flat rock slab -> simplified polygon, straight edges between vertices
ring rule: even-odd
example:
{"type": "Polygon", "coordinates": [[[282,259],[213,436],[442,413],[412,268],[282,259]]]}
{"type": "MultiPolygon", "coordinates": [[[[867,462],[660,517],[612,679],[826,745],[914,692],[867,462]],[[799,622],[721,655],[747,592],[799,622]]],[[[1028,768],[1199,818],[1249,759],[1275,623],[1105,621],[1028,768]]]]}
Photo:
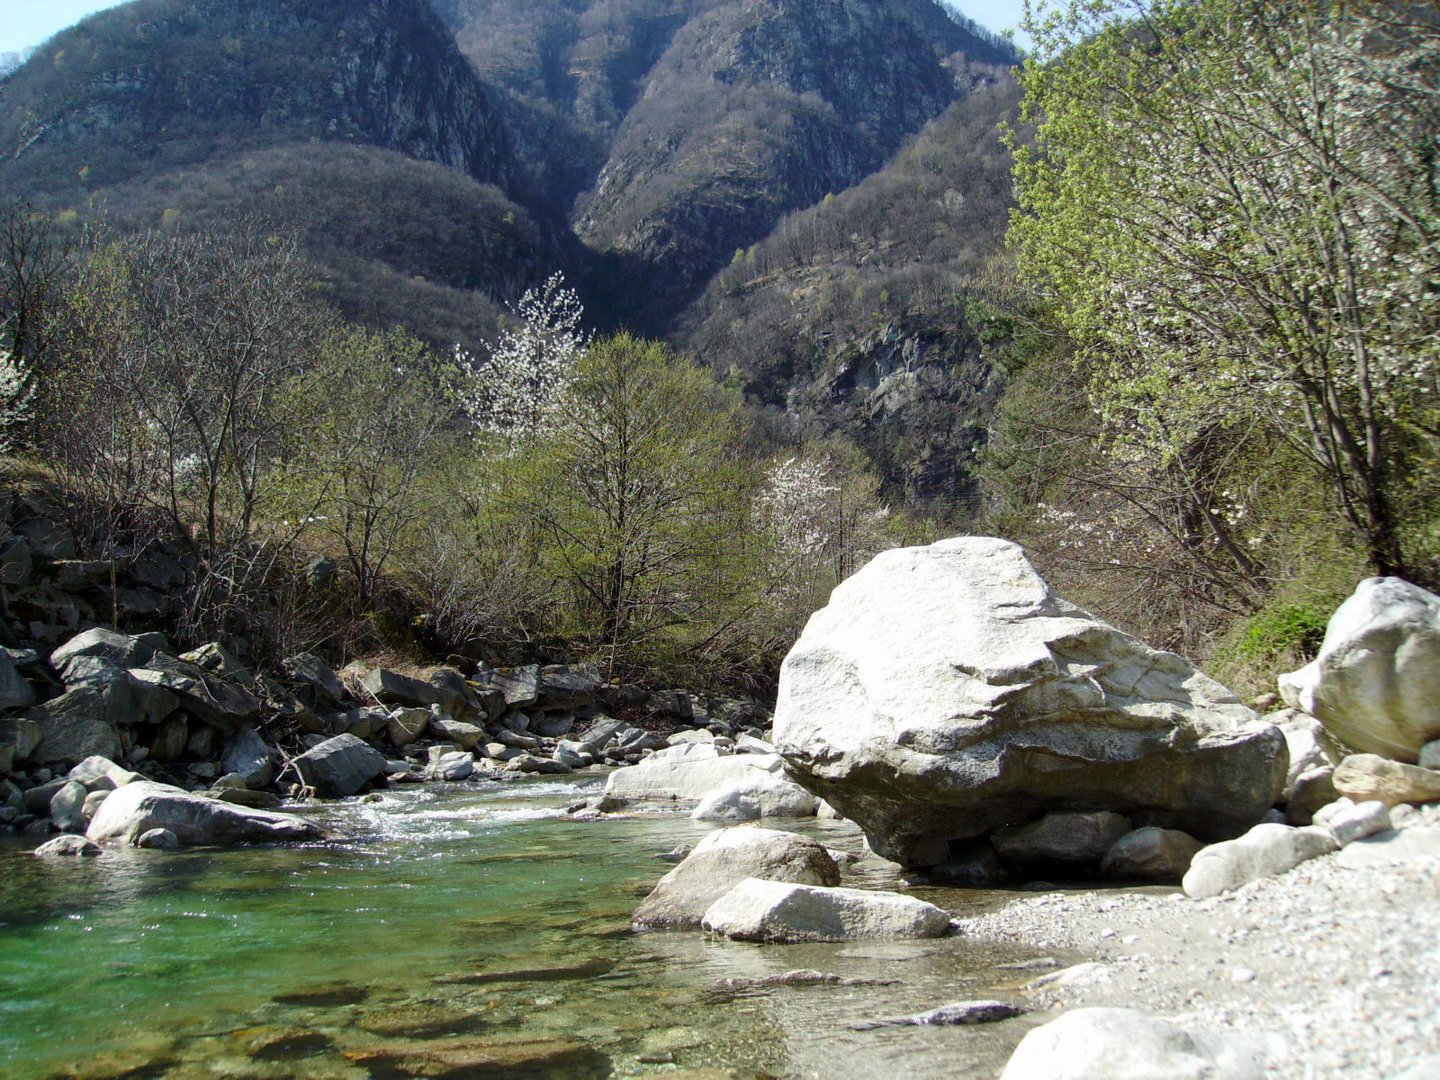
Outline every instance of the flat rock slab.
{"type": "Polygon", "coordinates": [[[610,1061],[603,1053],[578,1041],[558,1039],[458,1039],[403,1042],[345,1052],[353,1064],[370,1069],[375,1075],[455,1080],[462,1078],[491,1077],[602,1077],[612,1073],[610,1061]]]}
{"type": "Polygon", "coordinates": [[[1358,754],[1344,758],[1334,770],[1332,780],[1336,792],[1358,803],[1374,799],[1393,807],[1402,803],[1423,803],[1440,801],[1440,771],[1402,763],[1374,754],[1358,754]]]}
{"type": "Polygon", "coordinates": [[[885,1018],[846,1025],[852,1030],[870,1030],[886,1027],[915,1026],[950,1026],[987,1024],[1013,1018],[1030,1011],[1022,1007],[1006,1002],[995,1000],[953,1002],[929,1011],[909,1016],[885,1018]]]}
{"type": "Polygon", "coordinates": [[[745,780],[753,770],[776,772],[782,767],[781,758],[773,755],[742,755],[718,756],[713,747],[694,745],[677,747],[657,753],[655,757],[675,751],[692,751],[684,756],[668,756],[656,762],[653,757],[638,765],[617,769],[607,779],[606,794],[633,799],[701,801],[711,792],[745,780]]]}
{"type": "Polygon", "coordinates": [[[1345,847],[1336,858],[1337,864],[1350,869],[1388,865],[1394,862],[1407,862],[1425,859],[1440,860],[1440,828],[1428,827],[1413,827],[1383,833],[1353,842],[1345,847]]]}
{"type": "Polygon", "coordinates": [[[771,942],[831,942],[880,938],[934,938],[947,934],[951,917],[943,909],[903,894],[845,888],[828,888],[747,878],[709,907],[702,921],[703,928],[739,940],[771,942]]]}

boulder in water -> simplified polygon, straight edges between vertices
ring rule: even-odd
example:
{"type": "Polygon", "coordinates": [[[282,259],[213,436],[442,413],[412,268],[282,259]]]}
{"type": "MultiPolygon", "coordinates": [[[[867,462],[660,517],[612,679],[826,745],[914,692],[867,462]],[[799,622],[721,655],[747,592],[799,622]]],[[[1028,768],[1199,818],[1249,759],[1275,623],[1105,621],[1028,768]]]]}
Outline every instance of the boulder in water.
{"type": "Polygon", "coordinates": [[[711,905],[702,921],[703,928],[739,940],[770,942],[832,942],[869,939],[941,937],[949,931],[950,917],[943,909],[904,894],[846,888],[831,888],[747,878],[711,905]]]}
{"type": "Polygon", "coordinates": [[[1032,821],[1051,811],[1114,811],[1137,821],[1211,837],[1233,836],[1260,819],[1275,801],[1286,775],[1284,737],[1230,692],[1174,654],[1157,651],[1056,596],[1012,542],[983,538],[956,538],[925,547],[886,551],[834,591],[829,605],[814,615],[783,665],[772,735],[792,777],[862,827],[876,853],[907,866],[943,864],[954,847],[1002,826],[1032,821]]]}
{"type": "Polygon", "coordinates": [[[355,794],[385,771],[386,760],[382,754],[354,735],[341,734],[321,742],[295,759],[295,764],[303,783],[314,790],[317,796],[323,798],[341,798],[355,794]]]}
{"type": "Polygon", "coordinates": [[[167,829],[184,845],[226,845],[251,842],[300,841],[320,839],[326,835],[318,826],[299,818],[282,814],[245,808],[193,794],[171,786],[150,781],[137,781],[115,790],[101,806],[85,835],[94,843],[134,843],[151,829],[167,829]]]}

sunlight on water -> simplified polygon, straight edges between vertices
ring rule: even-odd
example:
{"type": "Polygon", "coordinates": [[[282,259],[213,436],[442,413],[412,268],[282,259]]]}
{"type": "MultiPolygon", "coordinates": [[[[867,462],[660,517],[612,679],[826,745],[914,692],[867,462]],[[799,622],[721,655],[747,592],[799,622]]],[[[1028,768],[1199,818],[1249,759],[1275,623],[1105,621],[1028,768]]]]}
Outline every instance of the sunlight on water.
{"type": "MultiPolygon", "coordinates": [[[[346,839],[322,845],[190,852],[113,851],[98,859],[37,859],[15,841],[0,847],[0,1063],[7,1078],[158,1076],[345,1077],[478,1074],[589,1077],[673,1072],[677,1066],[730,1068],[739,1076],[871,1076],[897,1066],[912,1077],[994,1072],[1026,1028],[1024,1020],[989,1029],[897,1029],[858,1033],[848,1023],[995,993],[994,963],[1026,956],[1018,950],[997,954],[956,939],[914,945],[745,946],[692,931],[631,935],[627,923],[639,897],[670,867],[655,857],[708,831],[676,811],[577,824],[561,808],[588,791],[576,785],[547,781],[405,789],[306,811],[346,839]],[[782,988],[727,996],[714,991],[718,979],[767,975],[804,967],[860,978],[899,979],[888,987],[782,988]]],[[[847,825],[811,821],[802,827],[834,846],[858,850],[859,836],[847,825]]],[[[926,898],[953,909],[990,901],[983,894],[926,891],[926,898]]],[[[873,865],[856,883],[893,889],[900,883],[873,865]]]]}

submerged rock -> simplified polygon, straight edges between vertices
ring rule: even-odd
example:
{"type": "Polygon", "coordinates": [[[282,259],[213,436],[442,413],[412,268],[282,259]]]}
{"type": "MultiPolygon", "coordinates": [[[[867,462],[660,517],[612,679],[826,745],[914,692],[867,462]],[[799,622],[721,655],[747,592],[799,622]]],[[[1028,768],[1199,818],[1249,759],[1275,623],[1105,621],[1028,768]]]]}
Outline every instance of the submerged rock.
{"type": "Polygon", "coordinates": [[[980,1000],[951,1003],[923,1013],[908,1016],[887,1018],[850,1024],[850,1030],[871,1030],[884,1027],[905,1026],[947,1026],[989,1024],[1012,1018],[1026,1013],[1028,1009],[1009,1003],[996,1000],[980,1000]]]}
{"type": "Polygon", "coordinates": [[[925,547],[886,551],[834,591],[829,605],[814,615],[782,668],[773,739],[792,777],[862,827],[877,854],[908,866],[943,864],[954,844],[1048,812],[1107,810],[1207,837],[1233,836],[1261,818],[1282,789],[1286,766],[1285,739],[1226,689],[1173,654],[1158,651],[1096,619],[1053,593],[1013,543],[987,538],[956,538],[925,547]]]}
{"type": "Polygon", "coordinates": [[[1317,718],[1331,735],[1355,750],[1414,764],[1423,744],[1440,736],[1440,712],[1434,705],[1440,697],[1440,597],[1397,577],[1380,577],[1363,580],[1330,619],[1317,659],[1299,670],[1280,677],[1279,690],[1287,704],[1317,718]]]}
{"type": "Polygon", "coordinates": [[[771,942],[830,942],[882,938],[934,938],[947,934],[951,917],[942,909],[904,894],[844,888],[828,888],[747,878],[710,906],[702,921],[703,928],[740,940],[771,942]]]}
{"type": "Polygon", "coordinates": [[[686,857],[660,881],[633,915],[632,923],[638,929],[698,927],[713,903],[748,877],[803,884],[834,886],[840,884],[840,870],[824,845],[815,840],[792,833],[751,827],[722,829],[706,835],[686,857]]]}
{"type": "Polygon", "coordinates": [[[67,834],[52,839],[34,850],[33,854],[43,857],[54,856],[85,857],[94,857],[102,854],[101,847],[79,835],[67,834]]]}
{"type": "Polygon", "coordinates": [[[149,781],[138,781],[115,790],[101,806],[86,833],[87,838],[96,843],[133,843],[142,835],[153,829],[169,829],[183,845],[223,845],[252,842],[303,841],[323,838],[325,834],[318,826],[298,818],[277,813],[246,808],[192,794],[171,786],[149,781]]]}

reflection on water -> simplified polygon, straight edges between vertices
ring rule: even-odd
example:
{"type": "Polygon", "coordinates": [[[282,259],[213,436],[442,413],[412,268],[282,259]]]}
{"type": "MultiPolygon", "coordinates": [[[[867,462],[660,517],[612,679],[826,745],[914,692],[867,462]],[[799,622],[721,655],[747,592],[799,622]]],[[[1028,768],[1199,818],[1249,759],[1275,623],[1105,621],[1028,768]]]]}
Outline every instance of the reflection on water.
{"type": "MultiPolygon", "coordinates": [[[[85,1076],[290,1077],[646,1075],[709,1067],[751,1076],[993,1075],[1028,1026],[1024,1019],[986,1028],[848,1030],[858,1020],[925,1010],[956,999],[992,996],[1015,977],[992,968],[1029,956],[1023,949],[985,949],[959,938],[922,943],[756,946],[689,932],[630,934],[627,924],[637,898],[671,867],[655,857],[708,831],[681,813],[654,813],[587,823],[571,822],[559,809],[577,797],[577,785],[546,781],[409,789],[306,811],[347,839],[309,846],[185,852],[114,851],[98,859],[36,859],[15,842],[0,848],[0,1059],[5,1077],[85,1076]],[[893,985],[786,986],[726,995],[713,991],[718,979],[773,976],[800,967],[893,985]]],[[[811,821],[797,826],[835,847],[859,851],[859,835],[845,823],[811,821]]],[[[890,868],[872,858],[847,871],[847,884],[903,889],[890,868]]],[[[996,901],[990,894],[928,889],[924,897],[962,915],[996,901]]]]}

